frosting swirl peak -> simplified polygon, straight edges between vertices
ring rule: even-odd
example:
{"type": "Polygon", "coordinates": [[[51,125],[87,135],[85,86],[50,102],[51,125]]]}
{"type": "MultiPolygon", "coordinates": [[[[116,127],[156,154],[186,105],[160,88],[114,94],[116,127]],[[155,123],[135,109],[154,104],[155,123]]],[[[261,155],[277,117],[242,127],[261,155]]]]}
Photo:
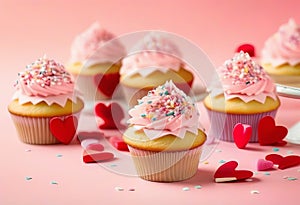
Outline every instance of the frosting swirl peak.
{"type": "Polygon", "coordinates": [[[248,53],[240,52],[241,53],[236,53],[232,59],[226,61],[219,69],[221,79],[223,86],[225,99],[239,98],[245,102],[248,102],[252,100],[255,100],[261,103],[264,103],[267,96],[276,99],[276,89],[274,84],[272,80],[265,72],[261,66],[251,59],[248,53]]]}
{"type": "Polygon", "coordinates": [[[198,119],[199,115],[195,106],[191,99],[182,91],[175,86],[171,80],[153,90],[149,91],[147,95],[140,99],[138,105],[137,105],[129,111],[131,117],[128,122],[138,129],[143,129],[145,134],[151,139],[158,138],[168,134],[172,134],[178,137],[183,138],[186,132],[189,131],[196,134],[198,131],[198,119]]]}

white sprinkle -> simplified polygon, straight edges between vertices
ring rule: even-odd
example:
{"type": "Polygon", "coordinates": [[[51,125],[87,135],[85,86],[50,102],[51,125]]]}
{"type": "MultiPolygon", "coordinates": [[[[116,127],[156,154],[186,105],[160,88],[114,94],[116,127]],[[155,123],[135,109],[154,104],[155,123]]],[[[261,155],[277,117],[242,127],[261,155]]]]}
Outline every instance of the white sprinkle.
{"type": "Polygon", "coordinates": [[[124,191],[124,188],[120,187],[115,187],[115,190],[118,191],[124,191]]]}
{"type": "Polygon", "coordinates": [[[189,191],[191,189],[187,187],[185,187],[181,189],[184,191],[189,191]]]}
{"type": "Polygon", "coordinates": [[[258,194],[261,193],[257,190],[251,190],[250,193],[253,194],[258,194]]]}
{"type": "Polygon", "coordinates": [[[250,182],[252,182],[254,180],[250,178],[246,179],[245,180],[245,181],[250,182]]]}
{"type": "Polygon", "coordinates": [[[26,149],[25,152],[31,152],[31,149],[26,149]]]}
{"type": "Polygon", "coordinates": [[[56,185],[59,183],[55,181],[51,181],[51,184],[56,185]]]}
{"type": "Polygon", "coordinates": [[[201,185],[197,185],[193,187],[196,189],[201,189],[203,187],[201,185]]]}

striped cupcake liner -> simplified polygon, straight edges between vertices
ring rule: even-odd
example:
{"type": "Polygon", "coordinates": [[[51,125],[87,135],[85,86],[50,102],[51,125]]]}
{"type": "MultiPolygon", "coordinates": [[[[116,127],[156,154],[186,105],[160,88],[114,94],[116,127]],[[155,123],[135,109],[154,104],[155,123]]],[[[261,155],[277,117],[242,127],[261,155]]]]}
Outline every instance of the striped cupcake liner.
{"type": "Polygon", "coordinates": [[[209,136],[210,137],[224,141],[234,142],[233,135],[233,130],[234,126],[238,123],[247,124],[251,126],[252,128],[252,135],[249,141],[250,142],[258,142],[258,126],[260,119],[266,116],[270,116],[274,118],[275,118],[277,111],[277,109],[272,111],[254,114],[232,114],[220,112],[209,110],[207,109],[209,117],[211,122],[211,126],[209,136]]]}
{"type": "MultiPolygon", "coordinates": [[[[11,114],[11,117],[13,121],[17,131],[20,140],[25,143],[30,144],[38,144],[42,145],[51,144],[56,144],[60,143],[52,134],[50,130],[50,120],[54,117],[32,117],[22,116],[11,114]]],[[[73,115],[77,117],[78,120],[79,118],[79,111],[78,113],[72,114],[73,115]]],[[[65,115],[67,116],[60,116],[61,120],[62,119],[71,115],[65,115]]]]}
{"type": "Polygon", "coordinates": [[[147,151],[138,149],[128,146],[136,168],[138,174],[142,179],[150,181],[163,182],[172,182],[185,180],[191,178],[197,173],[201,153],[202,151],[202,146],[189,150],[184,151],[164,152],[159,152],[147,151]]]}

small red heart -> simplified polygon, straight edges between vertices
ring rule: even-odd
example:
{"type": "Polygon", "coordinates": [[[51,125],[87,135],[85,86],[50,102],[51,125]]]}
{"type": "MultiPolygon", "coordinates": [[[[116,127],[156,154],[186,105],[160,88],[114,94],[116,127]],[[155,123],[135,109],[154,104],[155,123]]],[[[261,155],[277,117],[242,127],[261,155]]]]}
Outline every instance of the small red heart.
{"type": "Polygon", "coordinates": [[[119,72],[115,73],[107,73],[103,75],[104,74],[98,74],[94,76],[94,81],[98,88],[98,90],[108,97],[112,97],[113,94],[118,84],[119,84],[120,76],[119,72]]]}
{"type": "Polygon", "coordinates": [[[261,159],[260,158],[257,162],[257,169],[258,171],[262,171],[269,170],[273,168],[274,164],[272,161],[261,159]]]}
{"type": "Polygon", "coordinates": [[[244,51],[244,52],[249,54],[250,57],[255,57],[255,47],[251,44],[243,44],[239,46],[238,47],[236,50],[236,52],[244,51]]]}
{"type": "Polygon", "coordinates": [[[218,182],[225,182],[232,181],[243,180],[249,178],[253,176],[253,172],[246,170],[236,170],[236,168],[238,165],[239,164],[235,161],[230,161],[226,163],[225,163],[218,168],[214,175],[215,181],[218,182]]]}
{"type": "Polygon", "coordinates": [[[98,152],[104,151],[104,146],[101,144],[97,143],[94,143],[87,145],[86,150],[87,150],[100,151],[98,152]]]}
{"type": "Polygon", "coordinates": [[[72,140],[76,132],[78,121],[76,117],[74,116],[68,116],[63,119],[62,119],[59,117],[55,117],[50,120],[50,130],[53,136],[60,142],[64,144],[69,144],[72,140]]]}
{"type": "Polygon", "coordinates": [[[271,161],[275,164],[279,165],[278,168],[283,170],[284,169],[300,165],[300,156],[296,155],[291,155],[284,157],[280,155],[276,154],[270,154],[266,156],[265,159],[271,161]]]}
{"type": "Polygon", "coordinates": [[[241,149],[245,148],[251,137],[252,133],[252,128],[251,126],[246,124],[239,123],[235,125],[233,131],[233,135],[234,141],[237,147],[241,149]]]}
{"type": "Polygon", "coordinates": [[[122,151],[129,151],[127,144],[124,142],[122,138],[118,137],[110,137],[109,142],[110,140],[110,142],[117,150],[122,151]]]}
{"type": "Polygon", "coordinates": [[[114,102],[113,102],[107,106],[103,103],[98,103],[95,107],[95,112],[96,116],[100,117],[104,122],[103,124],[99,125],[99,128],[102,129],[122,129],[126,127],[120,122],[123,120],[124,116],[123,110],[121,106],[118,103],[114,102]]]}
{"type": "Polygon", "coordinates": [[[112,160],[114,158],[114,154],[109,152],[94,152],[90,151],[88,152],[84,151],[83,154],[83,162],[88,163],[93,163],[105,161],[112,160]]]}
{"type": "Polygon", "coordinates": [[[270,116],[265,116],[267,117],[263,117],[259,122],[258,127],[258,140],[260,145],[272,145],[283,146],[287,143],[286,142],[282,140],[284,139],[288,132],[287,128],[283,126],[276,126],[275,123],[274,119],[270,116]]]}

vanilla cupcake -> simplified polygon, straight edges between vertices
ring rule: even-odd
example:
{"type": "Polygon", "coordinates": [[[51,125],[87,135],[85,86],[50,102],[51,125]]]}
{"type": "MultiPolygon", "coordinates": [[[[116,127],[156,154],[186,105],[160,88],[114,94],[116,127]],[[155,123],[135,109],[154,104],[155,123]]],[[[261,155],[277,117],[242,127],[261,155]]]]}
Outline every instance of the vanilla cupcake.
{"type": "Polygon", "coordinates": [[[248,124],[252,126],[253,132],[249,142],[258,142],[258,137],[257,132],[259,120],[265,116],[270,116],[275,117],[277,110],[280,105],[280,101],[277,95],[275,85],[270,77],[266,73],[261,66],[252,60],[248,53],[241,52],[236,54],[232,59],[228,60],[217,70],[219,74],[223,87],[222,92],[215,92],[211,94],[204,99],[204,106],[207,108],[209,116],[211,120],[211,136],[226,141],[234,141],[232,134],[234,126],[238,123],[248,124]]]}
{"type": "Polygon", "coordinates": [[[189,97],[175,86],[171,80],[151,91],[139,101],[138,105],[134,106],[129,112],[130,117],[129,121],[130,125],[123,135],[123,140],[127,143],[138,174],[142,178],[151,181],[168,182],[185,180],[193,176],[197,171],[203,143],[206,141],[206,134],[199,128],[199,114],[195,105],[189,97]]]}
{"type": "Polygon", "coordinates": [[[126,55],[126,51],[122,44],[117,40],[115,35],[101,27],[99,23],[96,22],[90,26],[87,30],[77,36],[74,40],[71,47],[71,56],[68,64],[66,68],[75,78],[76,87],[84,94],[84,100],[90,102],[110,99],[113,95],[119,83],[120,77],[119,71],[121,64],[121,59],[126,55]]]}
{"type": "Polygon", "coordinates": [[[45,57],[38,59],[34,62],[26,67],[25,71],[19,73],[16,85],[16,91],[11,102],[8,106],[8,110],[14,123],[21,141],[31,144],[51,144],[62,143],[67,144],[71,142],[76,132],[80,112],[84,106],[83,100],[80,98],[80,94],[74,89],[74,83],[69,73],[65,70],[63,65],[45,57]]]}
{"type": "Polygon", "coordinates": [[[169,80],[172,80],[176,86],[182,90],[187,94],[189,93],[194,79],[192,72],[187,69],[183,61],[180,59],[181,55],[175,43],[168,39],[167,36],[151,33],[135,45],[132,52],[122,61],[122,66],[120,72],[121,76],[120,83],[122,85],[126,99],[130,107],[137,104],[137,100],[147,94],[149,90],[153,89],[169,80]]]}
{"type": "Polygon", "coordinates": [[[263,67],[271,76],[275,81],[279,83],[290,84],[296,84],[300,85],[300,26],[291,18],[288,23],[282,25],[277,32],[267,39],[262,50],[261,55],[261,63],[263,67]]]}

